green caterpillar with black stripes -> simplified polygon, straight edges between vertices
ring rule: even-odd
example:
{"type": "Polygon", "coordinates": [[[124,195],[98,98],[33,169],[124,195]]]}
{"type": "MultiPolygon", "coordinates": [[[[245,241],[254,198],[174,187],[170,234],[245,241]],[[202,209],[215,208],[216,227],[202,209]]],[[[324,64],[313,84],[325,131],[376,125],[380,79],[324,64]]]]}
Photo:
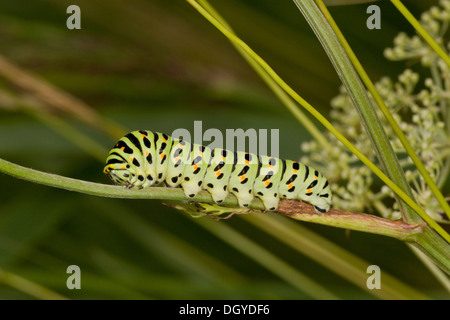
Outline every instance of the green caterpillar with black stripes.
{"type": "Polygon", "coordinates": [[[174,139],[166,134],[144,130],[138,130],[127,134],[118,141],[110,152],[107,158],[104,173],[110,176],[113,181],[128,188],[144,188],[164,184],[169,187],[182,187],[186,196],[192,198],[201,190],[208,190],[216,204],[220,204],[230,192],[236,196],[240,207],[247,207],[255,196],[261,199],[267,211],[277,210],[280,199],[292,199],[304,201],[313,205],[317,213],[324,213],[329,210],[332,196],[329,183],[325,177],[316,170],[296,161],[286,160],[244,152],[235,152],[218,148],[213,149],[197,144],[193,144],[181,139],[174,139]]]}

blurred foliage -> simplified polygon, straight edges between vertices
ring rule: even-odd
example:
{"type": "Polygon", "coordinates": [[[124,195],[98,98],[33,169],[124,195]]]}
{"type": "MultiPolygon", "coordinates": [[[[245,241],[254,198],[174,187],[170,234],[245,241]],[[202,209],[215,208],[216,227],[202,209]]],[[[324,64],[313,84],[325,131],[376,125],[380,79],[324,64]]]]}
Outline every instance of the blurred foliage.
{"type": "MultiPolygon", "coordinates": [[[[364,299],[378,296],[335,273],[334,266],[319,263],[277,240],[241,217],[217,222],[210,218],[195,219],[155,201],[138,201],[98,198],[35,185],[0,175],[0,270],[25,278],[67,298],[84,299],[287,299],[321,298],[313,293],[316,283],[341,299],[364,299]],[[232,241],[226,241],[218,235],[222,224],[297,271],[299,282],[286,280],[232,241]],[[68,290],[66,268],[74,264],[82,268],[81,290],[68,290]]],[[[109,1],[77,0],[2,0],[0,4],[0,53],[15,64],[87,103],[105,118],[113,120],[129,130],[146,129],[170,133],[177,128],[185,128],[193,132],[193,120],[203,120],[203,128],[280,129],[280,157],[298,159],[302,156],[300,144],[311,137],[290,115],[228,42],[183,0],[166,1],[160,0],[109,1]],[[71,4],[79,4],[82,16],[82,30],[68,30],[66,7],[71,4]]],[[[215,0],[211,2],[248,44],[264,57],[274,69],[306,99],[322,112],[327,113],[330,101],[339,91],[339,80],[316,38],[293,3],[255,0],[215,0]]],[[[95,182],[110,183],[102,172],[103,164],[29,114],[12,109],[0,108],[0,157],[28,167],[95,182]]],[[[448,298],[442,287],[403,243],[388,238],[314,225],[301,224],[407,284],[419,292],[433,298],[448,298]]],[[[413,31],[388,1],[380,1],[383,29],[370,31],[365,26],[367,4],[330,8],[336,21],[373,79],[398,74],[405,65],[384,60],[383,51],[399,31],[413,31]]],[[[93,127],[60,112],[61,118],[108,149],[116,140],[93,127]]],[[[0,272],[0,299],[51,298],[44,293],[40,296],[7,282],[0,272]]],[[[0,76],[0,88],[23,96],[27,94],[0,76]]],[[[430,5],[419,0],[408,1],[408,8],[417,15],[430,5]]]]}

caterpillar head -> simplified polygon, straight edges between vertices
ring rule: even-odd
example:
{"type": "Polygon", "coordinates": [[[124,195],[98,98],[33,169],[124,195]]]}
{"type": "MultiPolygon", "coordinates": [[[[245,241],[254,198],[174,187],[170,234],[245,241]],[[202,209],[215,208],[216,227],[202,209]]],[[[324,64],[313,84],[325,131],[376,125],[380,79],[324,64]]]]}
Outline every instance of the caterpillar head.
{"type": "Polygon", "coordinates": [[[133,181],[132,181],[135,176],[135,174],[131,169],[129,164],[125,163],[107,163],[107,164],[104,169],[104,174],[109,175],[112,180],[117,184],[122,185],[132,186],[133,185],[133,181]]]}

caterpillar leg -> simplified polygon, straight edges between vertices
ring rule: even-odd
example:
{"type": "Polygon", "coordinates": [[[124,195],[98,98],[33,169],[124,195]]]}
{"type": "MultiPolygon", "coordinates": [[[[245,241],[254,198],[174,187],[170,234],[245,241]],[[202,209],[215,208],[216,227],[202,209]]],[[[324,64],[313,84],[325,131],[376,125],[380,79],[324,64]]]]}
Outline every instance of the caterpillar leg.
{"type": "Polygon", "coordinates": [[[267,192],[267,193],[260,195],[262,194],[257,194],[257,197],[260,198],[264,205],[267,211],[272,211],[277,209],[279,202],[280,199],[276,193],[267,192]]]}
{"type": "Polygon", "coordinates": [[[314,206],[315,211],[318,213],[325,213],[329,211],[331,203],[331,199],[330,196],[324,197],[323,197],[319,194],[312,194],[306,193],[308,194],[304,194],[299,198],[302,200],[314,206]]]}
{"type": "Polygon", "coordinates": [[[238,201],[239,205],[239,207],[244,208],[249,206],[253,199],[253,195],[252,194],[244,195],[238,193],[240,192],[233,192],[234,195],[238,201]]]}
{"type": "Polygon", "coordinates": [[[315,211],[319,213],[324,213],[328,212],[330,208],[330,204],[324,201],[312,201],[314,202],[310,202],[314,207],[315,211]]]}

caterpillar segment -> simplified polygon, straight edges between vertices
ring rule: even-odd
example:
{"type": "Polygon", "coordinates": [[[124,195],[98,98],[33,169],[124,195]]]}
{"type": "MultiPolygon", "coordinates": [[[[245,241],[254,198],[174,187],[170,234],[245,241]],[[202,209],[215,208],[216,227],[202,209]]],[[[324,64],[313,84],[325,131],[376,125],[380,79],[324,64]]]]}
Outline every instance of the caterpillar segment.
{"type": "Polygon", "coordinates": [[[191,151],[188,162],[185,165],[183,176],[183,180],[181,185],[187,197],[193,197],[199,192],[203,189],[203,181],[211,159],[212,151],[211,149],[201,145],[195,144],[191,144],[191,151]]]}
{"type": "Polygon", "coordinates": [[[154,153],[150,153],[151,158],[155,164],[155,181],[154,185],[158,185],[162,183],[166,180],[167,173],[169,165],[169,157],[173,142],[171,137],[165,134],[161,133],[153,133],[150,131],[140,131],[144,137],[146,132],[153,137],[154,146],[155,150],[154,153]]]}
{"type": "Polygon", "coordinates": [[[263,156],[259,156],[259,171],[255,180],[253,189],[254,195],[260,198],[264,204],[267,210],[273,211],[278,207],[279,199],[279,185],[281,178],[282,173],[282,169],[281,160],[273,157],[263,156]]]}
{"type": "Polygon", "coordinates": [[[224,149],[216,148],[212,150],[211,160],[206,171],[203,183],[203,189],[207,190],[211,195],[214,201],[218,204],[222,203],[223,201],[229,193],[228,186],[234,163],[234,152],[229,151],[224,149]]]}
{"type": "Polygon", "coordinates": [[[248,207],[254,197],[260,198],[267,210],[272,211],[278,207],[281,198],[305,201],[313,205],[317,213],[325,213],[330,209],[332,196],[330,186],[326,178],[315,169],[296,161],[279,159],[274,157],[260,156],[246,152],[235,152],[219,148],[211,149],[207,147],[171,137],[165,134],[144,130],[138,130],[127,134],[118,141],[109,153],[104,171],[117,184],[124,185],[128,188],[144,188],[154,186],[163,183],[171,188],[181,186],[187,197],[193,197],[202,190],[207,190],[211,195],[214,201],[219,205],[230,192],[237,198],[240,207],[248,207]]]}
{"type": "Polygon", "coordinates": [[[232,173],[230,177],[229,184],[229,191],[234,194],[238,201],[240,207],[248,207],[253,199],[253,187],[256,176],[257,176],[259,164],[258,157],[253,154],[246,152],[235,152],[235,162],[232,173]]]}
{"type": "Polygon", "coordinates": [[[183,140],[173,139],[173,141],[169,156],[168,162],[167,173],[165,181],[166,186],[171,187],[175,187],[179,186],[182,182],[185,168],[185,165],[188,161],[190,155],[192,144],[183,140]]]}

